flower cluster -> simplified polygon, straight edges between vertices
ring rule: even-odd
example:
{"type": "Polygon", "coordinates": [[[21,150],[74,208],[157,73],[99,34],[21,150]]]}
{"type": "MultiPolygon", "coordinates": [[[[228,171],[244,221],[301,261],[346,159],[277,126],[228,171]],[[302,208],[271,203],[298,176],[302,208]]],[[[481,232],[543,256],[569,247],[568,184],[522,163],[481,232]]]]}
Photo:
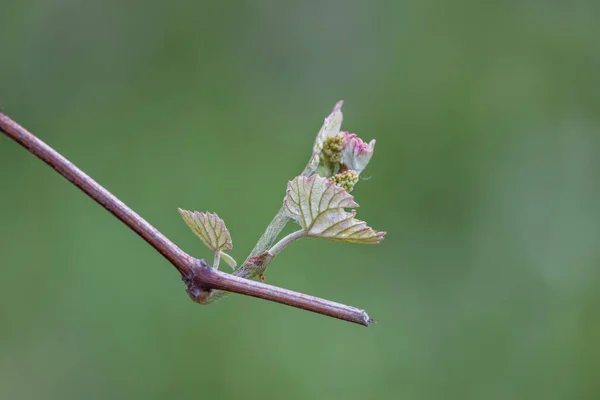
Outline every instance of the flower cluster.
{"type": "Polygon", "coordinates": [[[372,140],[368,143],[364,141],[354,133],[340,132],[343,116],[341,109],[343,102],[339,101],[335,106],[331,114],[325,118],[323,125],[317,135],[313,148],[313,152],[306,171],[308,175],[316,174],[329,178],[338,185],[350,192],[358,180],[359,176],[368,164],[373,154],[376,141],[372,140]]]}
{"type": "Polygon", "coordinates": [[[348,192],[350,192],[359,179],[359,175],[353,170],[350,169],[343,172],[338,173],[330,178],[328,178],[338,186],[344,189],[348,192]]]}

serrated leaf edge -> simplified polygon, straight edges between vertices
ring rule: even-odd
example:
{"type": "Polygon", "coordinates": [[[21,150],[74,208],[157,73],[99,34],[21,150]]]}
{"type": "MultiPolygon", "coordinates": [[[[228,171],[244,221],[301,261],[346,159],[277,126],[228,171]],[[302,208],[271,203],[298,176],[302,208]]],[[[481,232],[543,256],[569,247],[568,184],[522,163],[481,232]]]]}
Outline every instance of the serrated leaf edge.
{"type": "Polygon", "coordinates": [[[214,254],[213,268],[218,269],[220,259],[223,258],[226,263],[234,269],[237,265],[236,261],[229,255],[222,250],[231,250],[233,246],[230,233],[224,222],[216,213],[192,211],[177,208],[184,221],[196,236],[198,236],[201,240],[214,254]],[[207,238],[216,243],[215,245],[207,240],[207,238]],[[224,242],[220,244],[221,238],[225,238],[224,242]],[[206,224],[212,229],[207,229],[206,224]]]}
{"type": "Polygon", "coordinates": [[[302,228],[307,236],[318,237],[323,237],[333,241],[371,244],[381,242],[387,232],[375,231],[364,222],[355,218],[356,211],[346,212],[344,208],[355,208],[360,206],[354,200],[354,196],[350,195],[347,191],[328,179],[315,175],[308,177],[301,175],[288,182],[288,186],[284,200],[284,208],[289,217],[296,221],[302,228]],[[320,218],[324,218],[329,213],[338,213],[342,218],[320,232],[315,232],[313,228],[320,218]],[[318,200],[312,196],[316,182],[322,183],[326,185],[318,200]],[[339,232],[334,236],[328,236],[324,234],[343,223],[350,222],[349,226],[339,232]],[[339,238],[337,235],[350,229],[356,229],[350,236],[339,238]],[[308,201],[303,204],[300,193],[307,193],[308,201]],[[323,201],[328,198],[327,205],[323,207],[323,201]],[[310,214],[310,224],[307,218],[307,214],[310,214]],[[362,235],[369,232],[372,234],[362,235]],[[356,237],[360,235],[366,237],[356,237]]]}

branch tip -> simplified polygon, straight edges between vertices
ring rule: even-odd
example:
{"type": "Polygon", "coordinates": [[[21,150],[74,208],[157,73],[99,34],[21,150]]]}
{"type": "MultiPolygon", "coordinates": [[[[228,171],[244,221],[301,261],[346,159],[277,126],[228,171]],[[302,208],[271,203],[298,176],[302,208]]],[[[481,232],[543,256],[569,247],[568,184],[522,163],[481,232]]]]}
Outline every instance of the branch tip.
{"type": "Polygon", "coordinates": [[[376,323],[376,321],[374,319],[370,318],[366,311],[362,310],[362,316],[364,323],[364,324],[367,328],[371,323],[376,323]]]}

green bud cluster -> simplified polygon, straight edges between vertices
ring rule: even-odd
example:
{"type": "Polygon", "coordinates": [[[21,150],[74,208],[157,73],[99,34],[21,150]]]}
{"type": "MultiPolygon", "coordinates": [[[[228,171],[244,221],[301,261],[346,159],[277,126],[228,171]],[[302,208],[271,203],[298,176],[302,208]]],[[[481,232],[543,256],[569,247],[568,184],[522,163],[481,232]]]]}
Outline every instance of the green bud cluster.
{"type": "Polygon", "coordinates": [[[341,155],[344,148],[345,143],[345,139],[343,134],[338,134],[338,135],[326,138],[323,146],[322,153],[323,157],[329,165],[339,164],[341,160],[341,155]]]}
{"type": "Polygon", "coordinates": [[[333,182],[338,186],[344,189],[348,192],[352,192],[353,188],[359,179],[359,175],[353,170],[347,170],[337,174],[328,179],[330,179],[333,182]]]}

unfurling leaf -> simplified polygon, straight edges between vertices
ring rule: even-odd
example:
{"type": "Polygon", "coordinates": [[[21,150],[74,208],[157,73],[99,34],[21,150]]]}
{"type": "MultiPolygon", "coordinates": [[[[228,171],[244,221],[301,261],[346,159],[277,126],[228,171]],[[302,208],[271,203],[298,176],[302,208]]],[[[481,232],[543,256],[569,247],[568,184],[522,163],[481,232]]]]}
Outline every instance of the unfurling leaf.
{"type": "Polygon", "coordinates": [[[370,244],[379,243],[383,238],[386,232],[378,232],[369,227],[366,223],[355,218],[355,211],[347,212],[343,208],[359,206],[348,192],[328,179],[315,175],[308,177],[302,175],[289,182],[286,196],[284,200],[284,208],[288,216],[296,221],[304,230],[307,236],[322,237],[335,241],[370,244]]]}
{"type": "Polygon", "coordinates": [[[325,145],[328,138],[336,136],[340,131],[343,118],[343,114],[341,110],[344,101],[338,101],[334,107],[332,113],[325,118],[322,126],[318,133],[313,146],[313,153],[309,162],[308,168],[312,172],[316,171],[321,160],[321,153],[325,145]]]}
{"type": "Polygon", "coordinates": [[[195,211],[194,212],[180,209],[179,211],[186,223],[192,230],[204,243],[208,247],[213,251],[224,250],[232,250],[232,243],[230,235],[223,220],[216,214],[206,213],[195,211]]]}
{"type": "Polygon", "coordinates": [[[219,261],[222,257],[224,261],[234,269],[237,265],[234,259],[222,250],[232,250],[232,242],[230,234],[223,220],[216,214],[207,213],[177,209],[190,229],[201,239],[204,244],[212,250],[215,255],[215,260],[213,264],[213,268],[218,268],[219,261]]]}
{"type": "Polygon", "coordinates": [[[345,145],[341,157],[341,162],[345,165],[345,169],[357,171],[355,172],[360,175],[369,162],[373,154],[376,141],[372,139],[368,144],[355,134],[350,134],[346,131],[343,135],[345,140],[345,145]]]}
{"type": "Polygon", "coordinates": [[[343,102],[339,101],[335,106],[331,114],[326,117],[322,126],[316,137],[313,147],[313,152],[309,162],[302,175],[310,176],[315,173],[325,177],[333,177],[339,173],[351,170],[355,172],[357,176],[361,174],[371,159],[374,150],[375,140],[368,142],[364,141],[354,133],[344,132],[340,131],[343,118],[343,114],[341,110],[343,102]]]}

